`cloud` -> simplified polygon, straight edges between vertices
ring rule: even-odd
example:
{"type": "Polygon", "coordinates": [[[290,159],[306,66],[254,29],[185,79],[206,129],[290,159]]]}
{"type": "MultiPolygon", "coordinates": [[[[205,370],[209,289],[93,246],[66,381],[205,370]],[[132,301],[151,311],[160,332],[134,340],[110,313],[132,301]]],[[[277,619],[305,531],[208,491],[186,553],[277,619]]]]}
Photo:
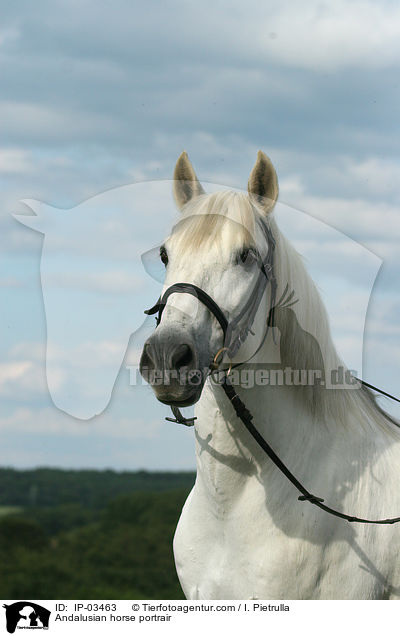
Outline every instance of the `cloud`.
{"type": "Polygon", "coordinates": [[[53,145],[55,141],[59,143],[67,143],[72,136],[77,139],[93,140],[98,137],[99,130],[103,129],[103,138],[116,133],[116,123],[113,117],[99,113],[84,117],[73,108],[63,106],[55,108],[50,105],[33,103],[26,101],[8,101],[2,100],[0,104],[0,117],[7,130],[7,139],[27,143],[41,139],[41,143],[47,142],[47,145],[53,145]]]}
{"type": "Polygon", "coordinates": [[[15,400],[17,402],[29,402],[47,396],[47,388],[44,377],[44,368],[36,364],[32,360],[24,358],[24,360],[16,361],[11,360],[0,364],[0,394],[3,399],[15,400]]]}
{"type": "Polygon", "coordinates": [[[10,148],[8,149],[0,149],[0,174],[24,174],[31,172],[33,166],[30,154],[22,149],[18,148],[10,148]]]}
{"type": "MultiPolygon", "coordinates": [[[[41,6],[47,17],[48,29],[43,30],[40,13],[26,2],[24,12],[9,8],[5,12],[4,23],[14,24],[13,33],[22,32],[26,39],[20,44],[24,51],[45,58],[56,49],[63,58],[79,60],[80,64],[90,64],[97,60],[103,64],[108,63],[115,73],[138,63],[138,52],[142,53],[141,65],[147,69],[154,67],[156,61],[163,69],[169,60],[181,63],[184,71],[185,65],[207,63],[212,59],[221,64],[236,66],[266,63],[271,57],[282,64],[310,69],[332,69],[350,66],[382,68],[398,62],[400,10],[396,4],[388,1],[354,0],[350,3],[343,0],[338,0],[335,4],[312,0],[303,6],[289,0],[272,0],[266,6],[252,0],[245,5],[234,5],[226,0],[218,3],[205,2],[200,6],[171,1],[153,3],[151,11],[134,4],[119,3],[119,11],[105,5],[100,12],[93,1],[80,8],[79,21],[74,21],[73,2],[66,7],[62,2],[44,2],[41,6]],[[161,50],[165,53],[163,58],[158,57],[161,50]]],[[[79,69],[72,68],[72,72],[79,73],[79,69]]],[[[14,45],[10,39],[9,50],[14,45]]]]}
{"type": "Polygon", "coordinates": [[[258,20],[259,37],[257,43],[261,49],[284,65],[318,71],[324,70],[331,71],[351,67],[377,69],[398,65],[400,50],[400,9],[396,4],[361,0],[346,1],[342,0],[329,4],[316,0],[303,4],[287,1],[272,4],[271,15],[263,17],[259,10],[254,17],[258,20]]]}
{"type": "Polygon", "coordinates": [[[0,51],[2,47],[4,49],[11,44],[11,45],[19,38],[20,34],[19,30],[15,28],[11,27],[6,29],[2,28],[0,31],[0,51]]]}
{"type": "Polygon", "coordinates": [[[124,416],[116,417],[115,413],[102,415],[97,418],[96,423],[91,422],[86,424],[56,410],[50,406],[33,410],[25,407],[19,407],[9,415],[0,416],[0,430],[4,433],[8,431],[22,435],[26,433],[57,435],[62,434],[72,438],[83,438],[94,434],[112,439],[131,441],[139,438],[144,439],[153,439],[159,435],[162,424],[160,420],[150,418],[145,420],[136,419],[134,426],[131,418],[124,416]]]}
{"type": "MultiPolygon", "coordinates": [[[[66,151],[77,146],[86,151],[92,143],[92,161],[97,161],[99,148],[128,153],[131,158],[138,148],[142,159],[150,163],[165,159],[154,154],[159,136],[168,135],[172,141],[182,134],[187,141],[193,133],[209,133],[226,140],[235,135],[245,144],[249,138],[266,146],[279,144],[291,147],[303,141],[303,148],[367,148],[369,143],[396,151],[391,126],[394,116],[380,117],[397,99],[399,88],[392,80],[393,69],[399,58],[399,9],[395,4],[340,0],[332,5],[313,0],[305,7],[286,0],[261,5],[254,1],[240,7],[227,2],[201,4],[170,2],[152,4],[152,8],[122,2],[112,7],[103,6],[101,12],[92,1],[80,8],[78,21],[73,18],[70,5],[44,2],[38,12],[25,2],[24,12],[8,7],[3,16],[4,23],[21,34],[3,46],[3,99],[0,105],[0,118],[4,127],[6,143],[55,148],[62,145],[66,151]]],[[[169,153],[183,150],[169,143],[169,153]]]]}
{"type": "Polygon", "coordinates": [[[368,157],[361,161],[348,161],[344,167],[348,180],[361,189],[362,187],[366,194],[371,194],[383,198],[389,197],[394,195],[398,202],[400,198],[399,181],[400,183],[400,164],[398,161],[383,159],[376,157],[368,157]]]}
{"type": "MultiPolygon", "coordinates": [[[[373,250],[375,245],[383,241],[387,242],[389,249],[392,243],[398,242],[400,235],[400,217],[396,203],[389,203],[382,197],[379,203],[368,198],[368,192],[364,192],[366,198],[341,196],[340,187],[337,196],[331,196],[327,194],[320,196],[313,194],[310,189],[306,189],[300,175],[296,174],[282,180],[280,200],[284,201],[290,205],[296,200],[296,208],[301,210],[329,224],[357,240],[365,243],[373,250]]],[[[360,193],[360,187],[356,190],[360,193]]]]}
{"type": "Polygon", "coordinates": [[[125,270],[115,270],[113,271],[106,271],[98,273],[91,273],[73,274],[66,272],[62,274],[54,275],[50,275],[47,279],[47,283],[50,287],[63,288],[71,288],[75,290],[81,290],[89,292],[97,292],[111,294],[121,294],[134,293],[139,291],[143,285],[143,277],[134,276],[129,272],[125,270]]]}
{"type": "Polygon", "coordinates": [[[0,278],[0,289],[3,288],[19,288],[23,286],[23,284],[20,280],[15,277],[11,276],[6,277],[0,278]]]}
{"type": "Polygon", "coordinates": [[[4,363],[0,364],[0,386],[4,384],[6,381],[19,379],[24,376],[26,372],[30,370],[32,365],[30,361],[24,361],[26,362],[12,363],[4,363]]]}

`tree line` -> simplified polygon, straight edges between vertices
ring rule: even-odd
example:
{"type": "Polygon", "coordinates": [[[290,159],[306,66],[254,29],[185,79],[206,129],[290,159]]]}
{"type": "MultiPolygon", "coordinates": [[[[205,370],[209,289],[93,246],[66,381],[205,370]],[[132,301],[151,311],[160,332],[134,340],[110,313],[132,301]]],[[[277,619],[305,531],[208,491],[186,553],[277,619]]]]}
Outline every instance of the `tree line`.
{"type": "Polygon", "coordinates": [[[153,473],[145,471],[120,473],[113,471],[65,471],[49,468],[25,471],[3,468],[0,472],[0,597],[15,599],[182,599],[183,595],[176,574],[172,550],[172,540],[183,504],[194,482],[194,473],[153,473]]]}

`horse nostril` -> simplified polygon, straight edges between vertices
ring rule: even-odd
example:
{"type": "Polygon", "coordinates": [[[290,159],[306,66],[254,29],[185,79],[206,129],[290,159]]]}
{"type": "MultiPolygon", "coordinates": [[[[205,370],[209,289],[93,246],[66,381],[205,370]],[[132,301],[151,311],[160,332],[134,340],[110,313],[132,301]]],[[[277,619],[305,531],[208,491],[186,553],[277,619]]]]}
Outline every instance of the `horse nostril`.
{"type": "Polygon", "coordinates": [[[152,345],[150,343],[146,343],[143,350],[140,363],[140,366],[149,369],[154,369],[156,366],[156,359],[155,352],[152,345]]]}
{"type": "Polygon", "coordinates": [[[191,366],[194,359],[194,355],[192,350],[190,346],[186,344],[181,344],[174,350],[171,356],[171,369],[175,369],[178,370],[182,368],[191,366]]]}

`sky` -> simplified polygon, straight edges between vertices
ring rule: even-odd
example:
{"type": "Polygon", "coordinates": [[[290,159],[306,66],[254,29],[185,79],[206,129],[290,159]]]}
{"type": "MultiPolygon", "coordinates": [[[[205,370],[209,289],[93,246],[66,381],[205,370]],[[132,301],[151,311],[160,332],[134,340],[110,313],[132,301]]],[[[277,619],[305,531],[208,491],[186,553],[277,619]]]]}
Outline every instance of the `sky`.
{"type": "MultiPolygon", "coordinates": [[[[141,326],[141,311],[155,300],[160,286],[137,264],[142,252],[155,247],[175,219],[169,181],[178,155],[186,149],[202,182],[244,190],[259,148],[270,156],[278,172],[280,196],[276,220],[308,262],[328,307],[336,344],[350,367],[363,338],[363,379],[399,396],[400,358],[399,295],[400,183],[399,122],[400,6],[392,1],[323,1],[211,2],[63,2],[7,3],[2,9],[0,32],[0,327],[0,465],[24,467],[43,466],[168,470],[192,469],[195,465],[193,432],[163,421],[169,410],[157,402],[148,386],[129,386],[129,365],[136,362],[141,340],[154,324],[148,321],[129,339],[129,323],[122,323],[126,347],[110,331],[116,301],[126,303],[120,315],[132,312],[132,334],[141,326]],[[73,375],[75,395],[97,397],[103,389],[99,368],[118,376],[101,415],[84,420],[57,408],[53,397],[73,375]],[[48,332],[53,333],[50,314],[65,318],[71,295],[84,306],[90,295],[99,308],[86,333],[46,352],[48,332]],[[76,221],[50,237],[24,227],[11,215],[32,213],[20,200],[32,199],[77,212],[76,221]],[[41,286],[45,257],[51,260],[52,313],[46,305],[41,286]],[[121,234],[121,216],[131,207],[130,232],[121,234]]],[[[395,406],[384,400],[381,405],[398,415],[395,406]]]]}

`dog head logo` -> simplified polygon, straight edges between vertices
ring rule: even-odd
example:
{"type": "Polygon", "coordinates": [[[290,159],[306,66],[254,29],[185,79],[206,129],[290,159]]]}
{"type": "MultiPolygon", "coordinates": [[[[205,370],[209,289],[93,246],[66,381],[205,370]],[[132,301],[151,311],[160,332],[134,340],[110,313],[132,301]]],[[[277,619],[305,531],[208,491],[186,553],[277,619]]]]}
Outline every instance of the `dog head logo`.
{"type": "Polygon", "coordinates": [[[9,605],[4,604],[3,606],[6,611],[6,628],[9,633],[13,634],[17,628],[23,628],[48,629],[50,616],[51,612],[45,608],[35,603],[28,601],[20,601],[9,605]]]}

